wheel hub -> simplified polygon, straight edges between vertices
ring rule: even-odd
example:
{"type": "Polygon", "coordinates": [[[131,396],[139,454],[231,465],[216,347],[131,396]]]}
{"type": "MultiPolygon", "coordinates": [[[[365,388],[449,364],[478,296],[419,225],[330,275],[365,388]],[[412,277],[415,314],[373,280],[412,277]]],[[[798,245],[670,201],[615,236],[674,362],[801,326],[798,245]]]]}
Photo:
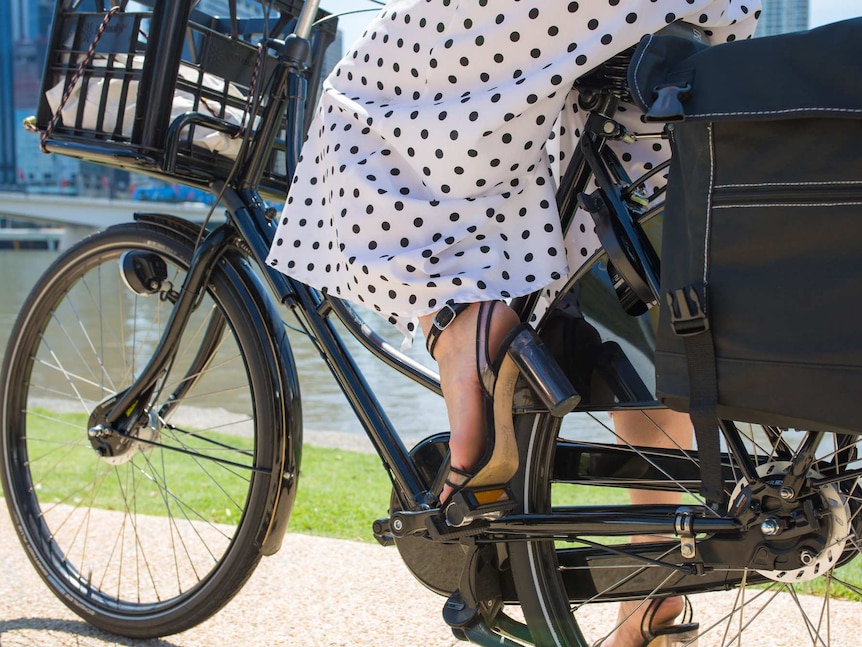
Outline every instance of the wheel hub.
{"type": "Polygon", "coordinates": [[[134,426],[131,432],[123,433],[105,423],[105,415],[112,407],[118,397],[114,396],[96,407],[90,417],[88,428],[88,438],[95,452],[106,462],[113,465],[121,465],[132,460],[137,453],[146,451],[152,448],[153,444],[159,442],[161,431],[161,425],[155,413],[151,411],[147,420],[134,426]]]}
{"type": "MultiPolygon", "coordinates": [[[[760,531],[765,538],[758,549],[770,552],[771,556],[780,555],[787,561],[799,565],[788,569],[756,569],[758,573],[771,580],[783,582],[800,582],[814,579],[835,567],[843,552],[850,530],[850,512],[845,498],[834,484],[828,484],[812,489],[802,497],[796,497],[797,501],[805,501],[792,505],[786,502],[787,496],[780,490],[778,499],[783,499],[785,503],[777,505],[761,498],[760,531]],[[810,519],[815,508],[817,521],[809,532],[794,535],[788,519],[797,514],[810,519]]],[[[766,484],[778,489],[791,467],[790,461],[774,461],[758,466],[757,472],[766,484]]],[[[750,484],[743,478],[732,492],[731,500],[735,501],[750,484]]],[[[818,479],[823,476],[812,469],[807,475],[807,479],[818,479]]]]}

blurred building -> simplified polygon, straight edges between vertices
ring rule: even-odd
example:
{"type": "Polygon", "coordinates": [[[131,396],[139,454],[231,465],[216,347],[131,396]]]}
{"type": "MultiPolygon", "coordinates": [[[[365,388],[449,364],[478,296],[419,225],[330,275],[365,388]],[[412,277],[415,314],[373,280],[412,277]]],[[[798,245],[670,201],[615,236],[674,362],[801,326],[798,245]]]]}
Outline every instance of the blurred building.
{"type": "Polygon", "coordinates": [[[13,54],[12,31],[10,5],[6,2],[0,2],[0,187],[8,186],[15,183],[15,124],[13,103],[14,99],[13,54]]]}
{"type": "Polygon", "coordinates": [[[56,0],[6,0],[8,5],[11,36],[13,42],[43,42],[47,35],[47,28],[50,24],[56,0]]]}
{"type": "Polygon", "coordinates": [[[4,0],[0,9],[0,48],[2,55],[0,81],[4,88],[0,90],[0,114],[2,118],[2,143],[0,150],[4,186],[8,189],[10,184],[19,189],[34,187],[53,187],[60,183],[62,175],[66,175],[65,184],[72,182],[78,163],[40,154],[38,137],[23,130],[22,123],[25,118],[35,113],[38,102],[48,37],[55,4],[54,0],[4,0]],[[12,95],[7,95],[4,90],[10,91],[12,95]]]}
{"type": "MultiPolygon", "coordinates": [[[[142,183],[143,179],[101,165],[84,163],[65,156],[40,154],[38,136],[23,130],[22,120],[36,113],[41,89],[40,83],[56,0],[0,0],[0,189],[55,193],[59,192],[104,197],[124,197],[142,183]]],[[[201,0],[197,8],[211,15],[229,16],[229,0],[201,0]]],[[[260,16],[262,6],[255,0],[236,0],[239,17],[260,16]]],[[[323,69],[327,72],[341,56],[341,34],[330,48],[323,69]]]]}
{"type": "Polygon", "coordinates": [[[809,0],[762,0],[762,10],[755,36],[766,36],[808,29],[809,19],[809,0]]]}

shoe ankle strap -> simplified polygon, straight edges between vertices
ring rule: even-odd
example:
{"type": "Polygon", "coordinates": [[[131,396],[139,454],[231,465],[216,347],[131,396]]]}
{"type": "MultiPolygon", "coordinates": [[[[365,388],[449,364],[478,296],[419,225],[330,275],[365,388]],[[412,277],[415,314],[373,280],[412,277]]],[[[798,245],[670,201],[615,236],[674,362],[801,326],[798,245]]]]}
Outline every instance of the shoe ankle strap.
{"type": "Polygon", "coordinates": [[[434,349],[442,332],[452,323],[459,314],[468,308],[472,304],[466,303],[457,303],[451,302],[446,304],[434,315],[431,327],[427,333],[426,342],[426,348],[431,356],[434,357],[434,349]]]}

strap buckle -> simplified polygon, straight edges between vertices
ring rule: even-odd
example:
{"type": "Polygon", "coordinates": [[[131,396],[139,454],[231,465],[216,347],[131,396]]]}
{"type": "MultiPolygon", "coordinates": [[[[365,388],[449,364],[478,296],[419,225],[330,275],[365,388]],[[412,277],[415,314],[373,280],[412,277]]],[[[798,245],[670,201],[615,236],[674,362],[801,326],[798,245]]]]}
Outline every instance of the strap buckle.
{"type": "Polygon", "coordinates": [[[465,304],[446,303],[436,314],[433,320],[433,325],[440,333],[444,330],[453,322],[456,317],[466,306],[465,304]]]}
{"type": "Polygon", "coordinates": [[[705,285],[701,283],[688,285],[671,291],[667,293],[667,300],[669,307],[672,327],[676,335],[683,337],[691,336],[703,333],[709,329],[709,321],[706,314],[706,302],[705,285]]]}
{"type": "Polygon", "coordinates": [[[682,102],[687,99],[691,90],[691,83],[680,82],[656,86],[654,90],[656,98],[643,117],[645,122],[682,122],[685,118],[685,111],[682,102]]]}
{"type": "Polygon", "coordinates": [[[466,309],[471,304],[465,303],[461,303],[447,302],[434,316],[431,327],[427,334],[426,347],[430,355],[434,357],[434,349],[441,333],[453,322],[457,315],[466,309]]]}

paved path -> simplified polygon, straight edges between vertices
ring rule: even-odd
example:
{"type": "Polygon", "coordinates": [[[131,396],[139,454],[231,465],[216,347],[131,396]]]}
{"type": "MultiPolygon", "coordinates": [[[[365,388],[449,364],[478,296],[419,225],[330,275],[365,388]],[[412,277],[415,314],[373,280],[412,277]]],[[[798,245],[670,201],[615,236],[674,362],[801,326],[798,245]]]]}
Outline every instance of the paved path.
{"type": "Polygon", "coordinates": [[[421,586],[400,562],[396,549],[373,544],[289,534],[280,553],[264,559],[240,594],[216,616],[192,630],[160,640],[136,641],[119,639],[92,628],[70,611],[49,592],[26,558],[11,527],[4,504],[0,510],[0,646],[58,647],[63,646],[102,647],[106,645],[137,645],[159,647],[209,647],[243,645],[340,646],[372,645],[442,647],[458,644],[440,617],[443,599],[421,586]]]}
{"type": "MultiPolygon", "coordinates": [[[[420,585],[401,563],[396,549],[373,544],[289,534],[280,553],[265,559],[239,595],[215,617],[187,632],[159,640],[129,641],[102,633],[82,621],[49,593],[27,560],[13,532],[5,506],[0,499],[0,647],[24,646],[45,647],[102,647],[108,645],[135,645],[159,647],[213,647],[245,645],[308,647],[361,646],[412,647],[448,647],[465,644],[455,640],[440,616],[443,599],[420,585]]],[[[796,647],[813,644],[799,639],[802,626],[792,629],[792,618],[798,615],[789,596],[783,595],[782,604],[760,630],[742,640],[745,647],[796,647]]],[[[839,621],[832,626],[833,647],[854,647],[862,644],[862,605],[850,602],[832,602],[839,621]]],[[[610,627],[614,613],[613,605],[592,605],[579,615],[585,634],[594,640],[610,627]]],[[[717,609],[726,609],[733,592],[704,595],[694,599],[697,618],[704,626],[717,609]]],[[[714,640],[700,639],[699,647],[716,645],[721,636],[714,640]]],[[[806,602],[817,606],[821,601],[813,598],[806,602]]]]}

